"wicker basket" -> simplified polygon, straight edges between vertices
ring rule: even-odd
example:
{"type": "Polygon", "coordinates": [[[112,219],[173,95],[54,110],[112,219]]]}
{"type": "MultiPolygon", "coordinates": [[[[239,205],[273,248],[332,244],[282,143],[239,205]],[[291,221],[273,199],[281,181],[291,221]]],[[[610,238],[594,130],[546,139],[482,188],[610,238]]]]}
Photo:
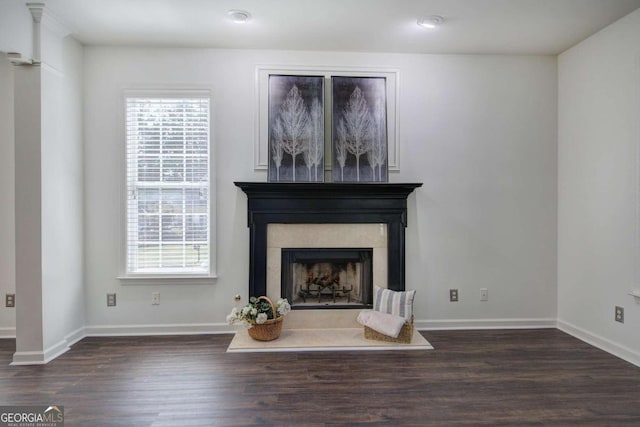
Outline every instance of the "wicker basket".
{"type": "MultiPolygon", "coordinates": [[[[280,335],[282,330],[284,316],[280,316],[273,319],[269,319],[262,324],[252,323],[252,327],[248,329],[248,333],[253,339],[261,341],[269,341],[277,339],[280,335]]],[[[276,308],[271,300],[267,296],[262,296],[258,298],[269,303],[272,309],[272,313],[276,316],[277,312],[276,308]]]]}
{"type": "Polygon", "coordinates": [[[364,326],[364,335],[366,339],[390,342],[407,343],[411,342],[414,330],[413,317],[411,319],[405,322],[397,338],[396,338],[382,334],[371,328],[364,326]]]}

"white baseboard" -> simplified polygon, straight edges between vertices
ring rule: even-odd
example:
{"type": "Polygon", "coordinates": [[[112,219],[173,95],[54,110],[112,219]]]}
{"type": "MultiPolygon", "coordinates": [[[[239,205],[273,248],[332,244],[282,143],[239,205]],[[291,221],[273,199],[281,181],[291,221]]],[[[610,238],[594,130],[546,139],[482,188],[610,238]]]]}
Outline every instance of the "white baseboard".
{"type": "Polygon", "coordinates": [[[15,352],[13,356],[13,361],[9,364],[13,366],[20,365],[41,365],[46,364],[60,356],[70,349],[65,339],[42,351],[31,351],[15,352]]]}
{"type": "Polygon", "coordinates": [[[55,359],[70,350],[70,346],[66,339],[64,339],[44,350],[44,362],[45,364],[55,359]]]}
{"type": "Polygon", "coordinates": [[[84,338],[84,328],[78,328],[78,329],[67,335],[64,339],[42,351],[35,351],[15,352],[13,356],[13,361],[9,365],[34,365],[45,364],[55,359],[68,351],[72,345],[84,338]]]}
{"type": "Polygon", "coordinates": [[[470,319],[434,320],[420,320],[414,321],[414,327],[419,330],[462,330],[485,329],[533,329],[556,328],[556,319],[470,319]]]}
{"type": "Polygon", "coordinates": [[[21,352],[15,352],[13,356],[13,360],[10,364],[11,366],[22,365],[41,365],[46,363],[44,353],[43,351],[23,351],[21,352]]]}
{"type": "Polygon", "coordinates": [[[15,327],[2,327],[4,328],[0,328],[0,339],[15,339],[16,337],[16,331],[15,327]]]}
{"type": "MultiPolygon", "coordinates": [[[[230,334],[235,333],[236,329],[225,323],[213,323],[209,324],[176,324],[154,325],[100,325],[88,326],[84,328],[84,336],[90,337],[109,336],[138,336],[171,335],[218,334],[230,334]]],[[[460,329],[525,329],[556,328],[556,319],[473,319],[471,320],[420,320],[414,321],[415,328],[419,330],[460,329]]]]}
{"type": "Polygon", "coordinates": [[[221,334],[234,333],[235,329],[225,323],[212,323],[210,324],[175,324],[153,325],[100,325],[86,326],[84,329],[84,336],[88,337],[111,336],[141,336],[164,335],[186,335],[209,334],[221,334]]]}
{"type": "Polygon", "coordinates": [[[564,332],[600,349],[635,365],[640,367],[640,353],[605,338],[589,332],[581,328],[562,320],[558,319],[557,324],[557,328],[564,332]]]}
{"type": "Polygon", "coordinates": [[[65,337],[65,341],[66,340],[69,347],[76,343],[85,337],[85,329],[86,328],[82,327],[71,333],[65,337]]]}
{"type": "MultiPolygon", "coordinates": [[[[210,334],[222,334],[233,333],[236,331],[226,323],[218,324],[177,324],[155,325],[121,325],[115,326],[97,325],[80,328],[67,335],[64,339],[53,345],[43,351],[29,351],[15,352],[13,356],[13,360],[10,365],[40,365],[45,364],[58,357],[68,351],[72,345],[86,337],[101,336],[141,336],[164,335],[187,335],[210,334]]],[[[15,329],[13,329],[13,338],[15,338],[15,329]]]]}

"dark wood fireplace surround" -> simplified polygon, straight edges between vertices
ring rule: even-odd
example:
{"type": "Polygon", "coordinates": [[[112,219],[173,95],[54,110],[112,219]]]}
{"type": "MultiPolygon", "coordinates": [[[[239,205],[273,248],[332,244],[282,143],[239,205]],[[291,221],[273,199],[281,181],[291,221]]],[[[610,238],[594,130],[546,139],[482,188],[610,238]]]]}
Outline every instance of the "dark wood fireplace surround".
{"type": "Polygon", "coordinates": [[[248,224],[250,235],[249,296],[266,295],[267,263],[267,227],[269,223],[292,224],[308,224],[383,223],[387,224],[388,250],[388,289],[405,290],[405,229],[407,225],[407,196],[423,183],[357,183],[289,183],[235,182],[234,184],[245,192],[248,198],[248,224]]]}

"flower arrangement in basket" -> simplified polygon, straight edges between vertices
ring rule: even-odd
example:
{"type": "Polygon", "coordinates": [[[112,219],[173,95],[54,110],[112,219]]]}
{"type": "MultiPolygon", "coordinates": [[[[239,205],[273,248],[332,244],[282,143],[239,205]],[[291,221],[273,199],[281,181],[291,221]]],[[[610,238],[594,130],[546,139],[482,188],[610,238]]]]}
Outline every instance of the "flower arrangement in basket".
{"type": "Polygon", "coordinates": [[[231,312],[227,317],[227,322],[231,325],[240,324],[248,328],[248,332],[251,337],[257,340],[264,341],[269,341],[278,338],[281,332],[284,316],[290,312],[291,307],[287,299],[279,299],[275,305],[267,296],[255,297],[251,296],[248,304],[241,308],[234,307],[231,312]]]}

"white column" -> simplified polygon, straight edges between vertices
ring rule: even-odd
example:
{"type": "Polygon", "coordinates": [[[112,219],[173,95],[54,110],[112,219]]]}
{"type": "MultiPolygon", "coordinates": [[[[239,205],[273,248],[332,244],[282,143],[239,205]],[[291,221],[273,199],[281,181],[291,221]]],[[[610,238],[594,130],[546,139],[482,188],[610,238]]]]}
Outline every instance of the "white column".
{"type": "Polygon", "coordinates": [[[15,133],[15,209],[16,267],[16,352],[14,356],[14,363],[44,363],[42,303],[42,283],[41,170],[41,68],[37,66],[20,66],[15,68],[14,87],[15,133]]]}
{"type": "Polygon", "coordinates": [[[15,294],[15,209],[14,184],[15,180],[14,127],[14,72],[13,67],[3,54],[0,54],[0,200],[4,201],[0,205],[0,338],[15,337],[15,308],[5,308],[4,299],[6,294],[15,294]]]}
{"type": "Polygon", "coordinates": [[[37,64],[41,62],[41,24],[44,8],[44,3],[27,3],[27,7],[28,7],[33,19],[33,62],[37,64]]]}
{"type": "Polygon", "coordinates": [[[71,343],[81,338],[84,319],[82,208],[82,47],[74,40],[67,37],[68,33],[62,25],[47,15],[43,4],[27,4],[33,18],[34,44],[33,64],[15,66],[14,98],[15,148],[16,326],[16,349],[12,364],[44,364],[68,350],[71,343]]]}

